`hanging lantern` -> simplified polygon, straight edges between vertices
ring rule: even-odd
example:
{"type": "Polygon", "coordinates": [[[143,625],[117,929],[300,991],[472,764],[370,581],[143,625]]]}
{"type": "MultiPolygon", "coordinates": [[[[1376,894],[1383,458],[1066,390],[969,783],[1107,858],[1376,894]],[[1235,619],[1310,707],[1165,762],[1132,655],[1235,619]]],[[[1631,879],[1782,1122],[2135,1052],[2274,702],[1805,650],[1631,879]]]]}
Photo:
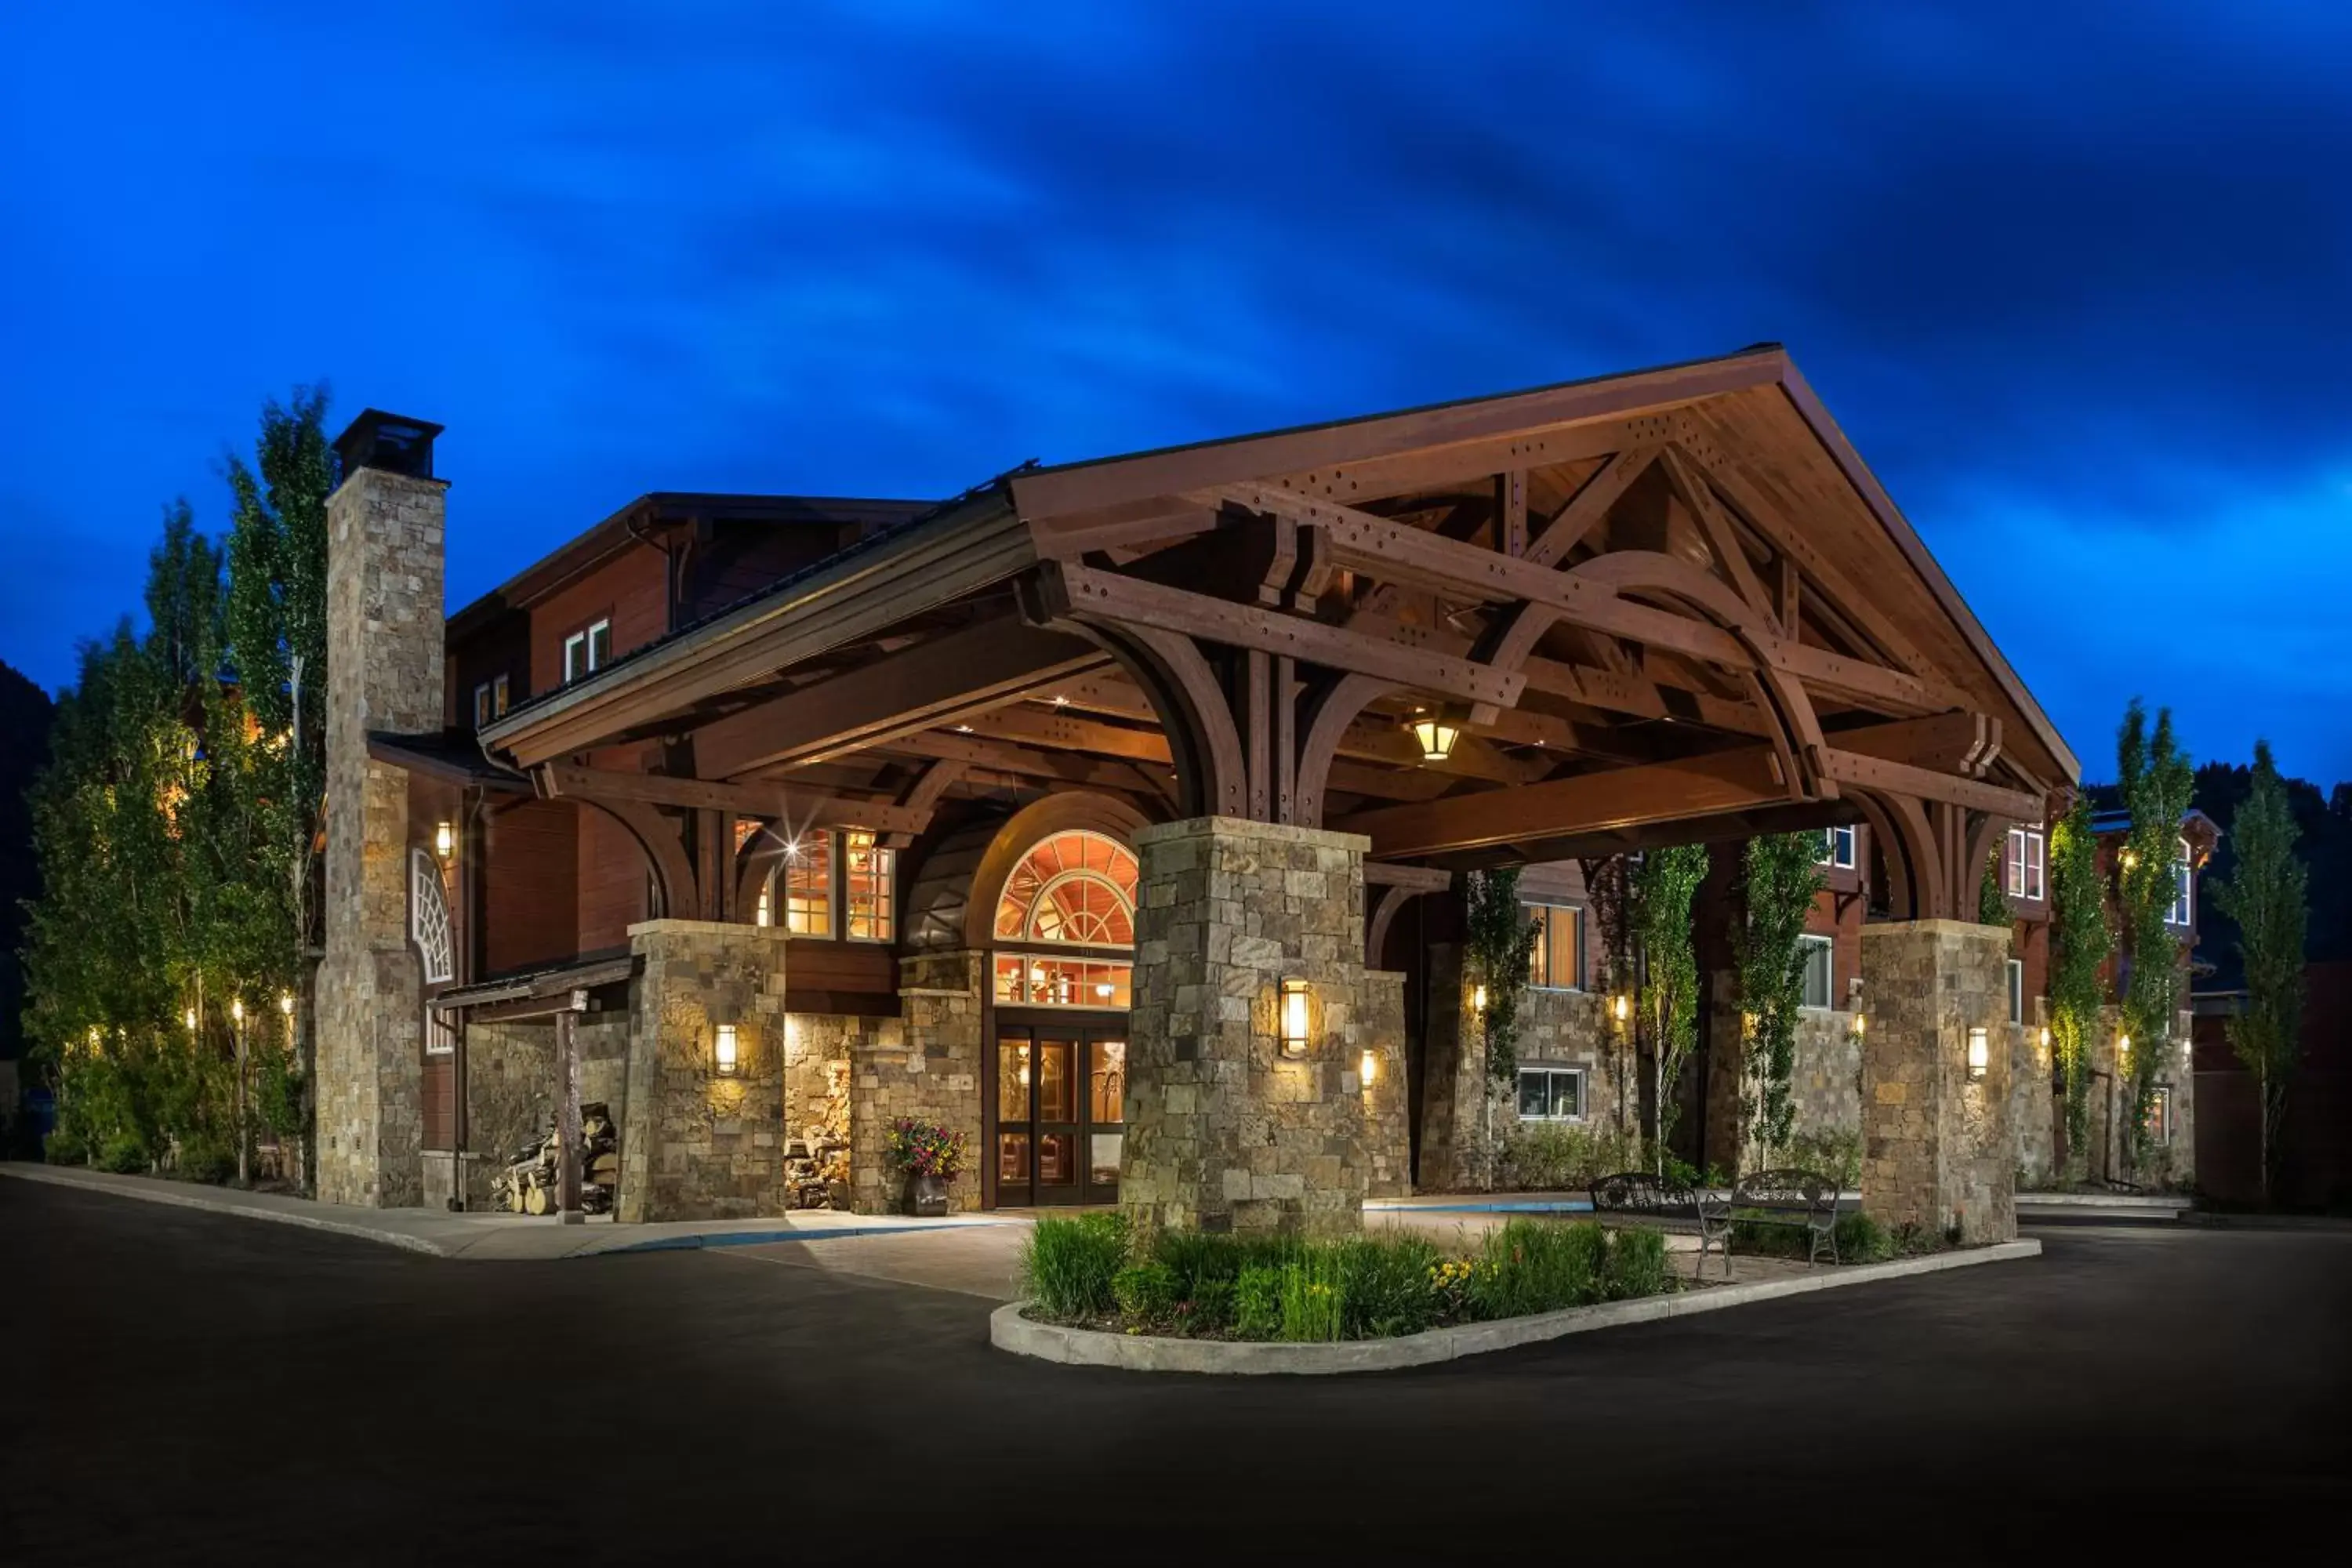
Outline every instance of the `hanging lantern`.
{"type": "Polygon", "coordinates": [[[1459,737],[1460,726],[1441,713],[1425,711],[1416,714],[1408,727],[1421,749],[1424,763],[1441,763],[1449,758],[1459,737]]]}

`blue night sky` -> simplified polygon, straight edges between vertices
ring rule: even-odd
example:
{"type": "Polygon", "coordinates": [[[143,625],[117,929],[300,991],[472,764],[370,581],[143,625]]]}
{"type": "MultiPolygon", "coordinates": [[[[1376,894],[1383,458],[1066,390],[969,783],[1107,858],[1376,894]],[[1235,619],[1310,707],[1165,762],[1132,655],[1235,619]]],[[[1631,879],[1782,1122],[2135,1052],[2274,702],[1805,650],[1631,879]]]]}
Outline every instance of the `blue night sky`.
{"type": "Polygon", "coordinates": [[[2342,350],[2352,338],[2352,6],[2000,5],[104,5],[11,6],[0,26],[0,656],[52,687],[70,678],[73,645],[133,606],[163,503],[185,493],[209,529],[224,521],[221,453],[248,441],[261,400],[325,377],[340,423],[367,403],[447,423],[453,607],[641,491],[663,489],[939,496],[1033,457],[1066,460],[1784,342],[2098,778],[2111,775],[2113,725],[2134,691],[2174,706],[2196,757],[2243,758],[2268,733],[2290,773],[2351,776],[2352,449],[2342,350]]]}

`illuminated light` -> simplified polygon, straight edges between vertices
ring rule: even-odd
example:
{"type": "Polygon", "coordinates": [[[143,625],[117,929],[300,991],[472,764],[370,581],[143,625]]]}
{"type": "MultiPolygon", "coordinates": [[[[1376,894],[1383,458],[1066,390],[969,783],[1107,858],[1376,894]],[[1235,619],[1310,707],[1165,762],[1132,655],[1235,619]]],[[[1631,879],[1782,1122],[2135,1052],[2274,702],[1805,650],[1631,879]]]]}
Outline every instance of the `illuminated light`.
{"type": "Polygon", "coordinates": [[[1367,1048],[1362,1054],[1360,1065],[1360,1073],[1362,1083],[1367,1086],[1376,1081],[1379,1076],[1379,1060],[1375,1051],[1367,1048]]]}
{"type": "Polygon", "coordinates": [[[445,821],[437,824],[435,832],[435,844],[436,852],[441,858],[447,859],[454,854],[455,839],[453,825],[445,821]]]}
{"type": "Polygon", "coordinates": [[[1310,998],[1307,983],[1304,978],[1286,977],[1280,981],[1280,1044],[1285,1054],[1293,1057],[1304,1056],[1307,1050],[1310,1032],[1310,998]]]}
{"type": "Polygon", "coordinates": [[[1423,761],[1427,763],[1444,762],[1449,758],[1459,737],[1460,726],[1437,714],[1423,714],[1414,718],[1408,726],[1422,750],[1423,761]]]}
{"type": "Polygon", "coordinates": [[[2050,1048],[2052,1042],[2052,1037],[2050,1029],[2045,1026],[2039,1030],[2039,1044],[2042,1049],[2046,1052],[2050,1048]]]}
{"type": "Polygon", "coordinates": [[[961,733],[969,734],[973,732],[972,728],[969,723],[959,723],[956,727],[957,732],[961,733]]]}
{"type": "Polygon", "coordinates": [[[785,857],[788,861],[797,863],[803,858],[802,839],[795,837],[785,841],[785,857]]]}
{"type": "Polygon", "coordinates": [[[2135,868],[2138,862],[2138,856],[2135,850],[2126,849],[2121,856],[2121,864],[2126,870],[2135,868]]]}
{"type": "Polygon", "coordinates": [[[1114,987],[1109,982],[1097,983],[1096,993],[1098,998],[1108,1000],[1114,994],[1114,987]]]}
{"type": "Polygon", "coordinates": [[[193,1032],[197,1026],[196,1011],[192,1007],[186,1010],[184,1016],[184,1026],[193,1032]]]}
{"type": "Polygon", "coordinates": [[[241,1025],[244,1019],[244,1012],[241,998],[232,1000],[232,1017],[234,1022],[241,1025]]]}
{"type": "Polygon", "coordinates": [[[2127,1034],[2119,1037],[2118,1043],[2118,1053],[2120,1057],[2128,1058],[2131,1048],[2131,1039],[2127,1034]]]}
{"type": "Polygon", "coordinates": [[[89,1038],[90,1046],[94,1048],[98,1047],[101,1041],[100,1030],[96,1026],[92,1026],[89,1031],[89,1038]]]}
{"type": "Polygon", "coordinates": [[[1858,1037],[1866,1034],[1867,1020],[1865,1015],[1857,1012],[1853,1016],[1853,1033],[1858,1037]]]}
{"type": "Polygon", "coordinates": [[[1057,695],[1053,698],[1052,705],[1056,708],[1066,708],[1070,705],[1070,700],[1065,695],[1057,695]]]}
{"type": "Polygon", "coordinates": [[[1475,985],[1472,1002],[1474,1011],[1482,1013],[1486,1010],[1487,998],[1486,984],[1482,983],[1475,985]]]}
{"type": "Polygon", "coordinates": [[[280,991],[278,1005],[282,1016],[290,1017],[294,1012],[295,999],[290,992],[280,991]]]}
{"type": "Polygon", "coordinates": [[[1985,1077],[1989,1064],[1989,1037],[1987,1029],[1979,1026],[1969,1028],[1967,1038],[1967,1063],[1969,1075],[1972,1079],[1985,1077]]]}
{"type": "Polygon", "coordinates": [[[738,1026],[730,1022],[716,1026],[715,1053],[717,1071],[721,1076],[734,1076],[737,1071],[739,1060],[738,1026]]]}
{"type": "Polygon", "coordinates": [[[755,910],[755,925],[763,928],[772,926],[772,892],[763,887],[759,895],[755,910]]]}
{"type": "Polygon", "coordinates": [[[1612,1013],[1614,1019],[1621,1023],[1624,1022],[1630,1015],[1630,998],[1622,993],[1612,998],[1612,1013]]]}

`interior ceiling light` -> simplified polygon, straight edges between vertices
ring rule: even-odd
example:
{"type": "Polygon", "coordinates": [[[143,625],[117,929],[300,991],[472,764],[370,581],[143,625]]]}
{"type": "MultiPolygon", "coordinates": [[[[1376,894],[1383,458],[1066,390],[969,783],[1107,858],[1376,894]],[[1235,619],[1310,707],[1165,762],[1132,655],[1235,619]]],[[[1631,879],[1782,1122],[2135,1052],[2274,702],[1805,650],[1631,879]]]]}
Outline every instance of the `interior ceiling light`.
{"type": "Polygon", "coordinates": [[[1425,710],[1415,714],[1407,726],[1420,746],[1424,763],[1440,763],[1449,758],[1460,736],[1460,724],[1447,715],[1425,710]]]}

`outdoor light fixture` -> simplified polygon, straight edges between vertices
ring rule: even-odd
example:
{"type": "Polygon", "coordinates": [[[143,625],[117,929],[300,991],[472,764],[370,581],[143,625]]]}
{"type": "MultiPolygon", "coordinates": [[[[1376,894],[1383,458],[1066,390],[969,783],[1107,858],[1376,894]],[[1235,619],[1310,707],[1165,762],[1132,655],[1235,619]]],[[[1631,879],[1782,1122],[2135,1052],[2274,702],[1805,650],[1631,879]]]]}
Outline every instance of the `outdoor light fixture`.
{"type": "Polygon", "coordinates": [[[1612,1013],[1615,1020],[1622,1024],[1628,1017],[1630,1011],[1630,998],[1622,993],[1612,998],[1612,1013]]]}
{"type": "Polygon", "coordinates": [[[184,1012],[184,1018],[185,1026],[190,1031],[194,1031],[197,1026],[196,1010],[191,1007],[184,1012]]]}
{"type": "Polygon", "coordinates": [[[455,847],[455,839],[453,825],[446,820],[436,825],[435,844],[437,855],[445,860],[452,857],[455,847]]]}
{"type": "Polygon", "coordinates": [[[2136,868],[2138,861],[2138,856],[2135,850],[2126,849],[2122,853],[2121,863],[2124,868],[2127,870],[2136,868]]]}
{"type": "Polygon", "coordinates": [[[1423,761],[1429,763],[1444,762],[1449,758],[1459,737],[1460,726],[1441,714],[1423,711],[1410,721],[1409,728],[1422,750],[1423,761]]]}
{"type": "Polygon", "coordinates": [[[1475,1012],[1483,1013],[1486,1008],[1486,986],[1481,982],[1473,988],[1472,1005],[1475,1012]]]}
{"type": "Polygon", "coordinates": [[[2130,1037],[2126,1034],[2119,1037],[2118,1043],[2118,1053],[2120,1058],[2128,1058],[2131,1047],[2130,1037]]]}
{"type": "Polygon", "coordinates": [[[294,1012],[295,1001],[292,993],[281,991],[278,1005],[281,1015],[290,1017],[294,1012]]]}
{"type": "Polygon", "coordinates": [[[730,1023],[717,1025],[715,1050],[717,1071],[720,1076],[734,1077],[738,1068],[738,1032],[736,1025],[730,1023]]]}
{"type": "Polygon", "coordinates": [[[244,1012],[241,998],[232,1000],[232,1015],[233,1022],[241,1025],[244,1018],[244,1012]]]}
{"type": "Polygon", "coordinates": [[[1285,977],[1280,982],[1279,1038],[1284,1054],[1294,1058],[1306,1056],[1310,1034],[1308,983],[1304,978],[1285,977]]]}
{"type": "Polygon", "coordinates": [[[1853,1033],[1859,1037],[1866,1033],[1866,1016],[1858,1012],[1853,1016],[1853,1033]]]}
{"type": "Polygon", "coordinates": [[[1379,1061],[1375,1052],[1368,1048],[1362,1052],[1360,1067],[1360,1081],[1366,1086],[1370,1086],[1379,1077],[1379,1061]]]}
{"type": "Polygon", "coordinates": [[[1989,1037],[1987,1029],[1979,1026],[1969,1028],[1967,1039],[1967,1061],[1969,1076],[1972,1079],[1982,1079],[1986,1074],[1989,1063],[1989,1037]]]}

